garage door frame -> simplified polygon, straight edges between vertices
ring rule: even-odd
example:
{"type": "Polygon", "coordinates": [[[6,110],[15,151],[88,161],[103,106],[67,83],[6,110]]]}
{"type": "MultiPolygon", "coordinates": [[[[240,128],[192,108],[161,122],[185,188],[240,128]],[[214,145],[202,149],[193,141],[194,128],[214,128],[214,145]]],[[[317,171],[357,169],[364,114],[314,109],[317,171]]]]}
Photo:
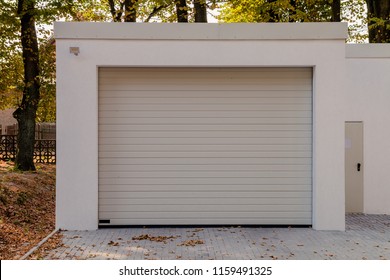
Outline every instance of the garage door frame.
{"type": "MultiPolygon", "coordinates": [[[[300,177],[308,171],[286,171],[293,167],[302,168],[301,164],[291,166],[292,162],[304,160],[301,157],[306,149],[304,145],[300,142],[303,135],[307,135],[306,131],[299,132],[305,125],[300,123],[307,118],[302,118],[303,110],[310,108],[310,156],[310,176],[307,178],[310,182],[310,193],[312,194],[312,103],[313,96],[312,79],[312,68],[286,68],[264,67],[260,68],[256,67],[248,68],[237,67],[233,68],[128,68],[107,68],[101,67],[99,70],[99,77],[104,80],[99,82],[100,87],[99,92],[99,142],[99,163],[99,226],[132,225],[173,225],[178,224],[183,225],[200,224],[246,224],[269,225],[273,224],[280,225],[311,225],[312,209],[312,195],[310,195],[310,219],[304,218],[307,214],[308,205],[299,203],[306,203],[308,196],[301,185],[295,192],[289,185],[296,181],[301,181],[305,179],[300,177]],[[140,145],[132,143],[129,147],[128,141],[135,141],[131,138],[123,138],[125,133],[127,137],[133,136],[131,131],[122,132],[118,129],[121,124],[125,130],[129,126],[134,126],[138,129],[149,129],[150,125],[140,126],[138,122],[150,121],[147,117],[145,120],[145,113],[154,115],[157,114],[165,115],[158,110],[166,110],[166,108],[173,107],[173,113],[169,112],[169,120],[171,120],[172,114],[178,109],[182,110],[182,106],[189,106],[192,114],[199,114],[191,107],[206,106],[217,106],[219,109],[212,114],[218,114],[220,109],[226,113],[225,109],[229,108],[231,114],[235,112],[234,106],[241,108],[242,107],[254,106],[255,110],[260,110],[262,114],[269,114],[270,118],[266,118],[266,126],[272,128],[262,128],[266,130],[262,133],[279,135],[280,133],[287,134],[291,134],[292,139],[280,138],[280,140],[287,140],[293,142],[289,145],[285,146],[281,145],[273,145],[269,153],[285,153],[290,159],[291,163],[284,165],[280,163],[275,165],[271,165],[264,170],[273,170],[273,172],[255,172],[239,168],[239,173],[247,173],[252,175],[261,181],[268,180],[271,185],[264,185],[264,183],[260,183],[259,188],[252,190],[252,196],[246,198],[247,192],[238,193],[238,189],[240,184],[245,188],[247,181],[257,179],[234,178],[230,179],[242,182],[237,184],[237,189],[233,190],[235,186],[229,186],[229,196],[225,198],[226,194],[220,195],[213,191],[209,195],[213,194],[214,199],[212,199],[205,205],[207,191],[205,188],[202,192],[195,190],[192,196],[186,191],[180,191],[179,185],[175,185],[175,192],[171,190],[174,186],[162,186],[158,187],[153,182],[153,188],[158,189],[158,192],[145,191],[141,190],[142,185],[138,186],[134,186],[136,190],[131,190],[131,184],[127,187],[122,185],[124,180],[132,184],[131,179],[129,174],[139,174],[135,176],[144,176],[144,174],[152,174],[154,178],[156,173],[161,176],[160,181],[166,181],[175,180],[169,176],[180,176],[177,180],[193,183],[202,178],[187,178],[189,172],[181,172],[177,170],[155,172],[146,166],[141,172],[136,172],[128,167],[133,167],[124,164],[132,158],[122,157],[126,152],[119,152],[119,147],[126,149],[133,149],[140,145]],[[176,199],[170,198],[167,194],[172,194],[189,203],[200,203],[204,208],[201,212],[180,202],[174,208],[176,199]],[[243,91],[239,94],[233,91],[223,93],[216,86],[223,88],[225,83],[231,83],[233,84],[226,89],[237,88],[238,91],[243,91]],[[231,212],[225,203],[237,203],[242,200],[242,208],[246,209],[246,217],[242,209],[239,213],[236,205],[231,205],[231,212]],[[289,116],[299,116],[295,121],[299,121],[296,126],[291,122],[286,123],[286,113],[293,114],[289,116]],[[289,187],[289,191],[283,193],[279,190],[275,192],[272,187],[277,180],[280,189],[289,187]],[[256,104],[248,105],[244,95],[250,95],[252,102],[262,101],[261,104],[256,104]],[[310,106],[306,104],[307,93],[306,84],[310,84],[310,106]],[[188,96],[191,96],[191,105],[183,104],[171,104],[173,101],[183,103],[188,96]],[[287,131],[283,130],[279,132],[273,132],[281,121],[280,127],[288,126],[287,131]],[[281,173],[281,176],[291,176],[291,178],[285,178],[269,177],[276,172],[281,173]],[[280,151],[273,150],[281,147],[290,150],[294,147],[299,149],[293,152],[278,150],[280,151]],[[153,107],[159,107],[151,113],[150,108],[145,111],[137,112],[146,106],[153,107]],[[206,78],[210,88],[203,84],[201,78],[195,77],[196,75],[201,76],[206,78]],[[166,85],[174,82],[177,75],[181,76],[179,84],[171,85],[166,85]],[[213,100],[209,105],[199,98],[199,94],[207,100],[213,100]],[[211,95],[219,96],[221,102],[214,96],[206,96],[202,90],[206,90],[211,95]],[[193,212],[184,212],[187,216],[180,214],[186,208],[191,208],[193,212]],[[270,111],[273,106],[278,110],[280,106],[284,107],[283,111],[270,111]],[[161,205],[164,202],[171,199],[170,207],[161,205]],[[148,79],[156,79],[162,83],[160,88],[154,81],[148,79]],[[134,117],[139,120],[135,125],[130,119],[134,117]],[[224,103],[228,100],[233,101],[225,104],[226,108],[219,104],[220,102],[224,103]],[[264,193],[259,192],[260,187],[269,190],[264,193]],[[220,203],[223,206],[221,211],[215,210],[220,203]],[[123,111],[126,107],[132,108],[136,111],[123,111]],[[235,194],[242,198],[234,200],[232,194],[235,194]],[[279,172],[273,169],[279,167],[285,171],[279,172]],[[146,90],[140,86],[140,82],[145,83],[146,90]],[[283,200],[289,205],[282,205],[278,206],[283,200]],[[135,84],[135,89],[131,88],[131,81],[135,84]],[[149,100],[153,105],[148,105],[144,103],[149,100]],[[195,198],[200,195],[206,197],[202,199],[195,198]],[[217,215],[215,219],[209,219],[213,215],[217,215]],[[204,209],[210,209],[211,212],[204,212],[204,209]],[[117,161],[122,162],[119,169],[117,161]],[[164,91],[164,89],[172,88],[171,91],[164,91]],[[290,129],[299,129],[291,133],[290,129]],[[265,174],[266,178],[261,178],[261,174],[265,174]],[[151,211],[156,208],[160,209],[156,212],[151,211]],[[292,181],[285,183],[279,183],[287,180],[292,181]],[[155,193],[162,193],[160,198],[155,193]],[[155,201],[156,205],[150,203],[149,201],[155,201]],[[129,101],[138,102],[132,105],[129,101]],[[267,122],[278,122],[272,125],[267,122]],[[154,88],[163,90],[156,92],[154,88]],[[241,83],[245,80],[250,84],[241,83]],[[127,121],[131,122],[126,125],[123,123],[127,121]],[[163,94],[168,94],[166,100],[163,94]],[[251,197],[259,195],[258,199],[251,197]],[[251,76],[253,80],[246,80],[251,76]],[[111,162],[115,165],[106,165],[111,162]],[[119,205],[112,204],[118,201],[119,205]],[[275,117],[276,112],[281,113],[275,117]],[[109,187],[114,188],[109,192],[109,187]],[[214,200],[217,205],[212,205],[214,200]],[[191,89],[187,92],[183,89],[191,89]],[[121,181],[120,185],[115,181],[121,181]],[[132,200],[135,205],[131,206],[132,200]],[[223,94],[227,95],[224,97],[220,96],[223,94]],[[182,82],[184,78],[187,82],[182,82]],[[236,98],[241,95],[241,99],[236,98]],[[120,99],[120,103],[115,102],[120,99]],[[245,205],[249,203],[251,207],[245,205]],[[173,175],[168,176],[165,173],[173,175]],[[277,78],[281,79],[276,82],[277,78]],[[294,77],[292,81],[290,77],[294,77]],[[136,199],[132,196],[136,195],[136,199]],[[261,198],[264,194],[265,198],[261,198]],[[123,203],[131,203],[126,205],[123,203]],[[128,95],[132,96],[130,99],[128,95]],[[298,141],[299,144],[294,143],[298,141]],[[266,201],[273,201],[272,203],[266,201]]],[[[158,130],[157,132],[150,131],[143,141],[154,140],[155,138],[149,139],[150,134],[162,133],[159,124],[155,124],[158,130]]],[[[211,188],[215,187],[214,184],[227,179],[215,178],[209,178],[211,188]]],[[[221,176],[228,176],[236,171],[226,172],[222,170],[215,172],[221,176]]],[[[247,150],[251,145],[236,144],[234,148],[238,147],[247,150]]],[[[136,177],[134,181],[158,180],[153,178],[143,178],[136,177]]],[[[259,117],[252,120],[255,122],[264,121],[259,117]]],[[[209,137],[210,132],[203,132],[204,137],[209,137]]],[[[242,124],[237,125],[224,125],[240,128],[242,124]]],[[[204,143],[202,143],[201,151],[208,146],[204,143]]],[[[208,151],[217,154],[222,152],[214,151],[208,148],[208,151]]],[[[164,158],[159,158],[160,163],[164,165],[164,158]]],[[[179,127],[184,126],[185,122],[180,121],[179,127]]],[[[173,159],[169,156],[165,160],[171,162],[173,159]]],[[[190,161],[195,159],[190,156],[185,161],[190,161]]],[[[278,158],[268,159],[281,161],[278,154],[278,158]]],[[[141,159],[137,158],[138,161],[144,161],[150,158],[141,159]]],[[[249,127],[254,127],[257,125],[245,124],[249,127]]],[[[140,134],[148,132],[142,132],[136,131],[135,134],[140,134]]],[[[158,120],[163,121],[167,120],[162,117],[158,120]]],[[[246,121],[236,116],[237,120],[246,121]]],[[[262,145],[254,147],[256,149],[261,148],[262,145]]],[[[152,147],[156,144],[160,143],[154,141],[152,147]]],[[[153,154],[153,150],[145,153],[153,154]]],[[[212,111],[202,111],[209,114],[212,111]]],[[[159,150],[167,144],[158,147],[159,150]]],[[[204,174],[204,171],[194,173],[204,174]]],[[[210,122],[216,119],[211,117],[210,122]]],[[[181,133],[180,130],[172,133],[181,133]]],[[[217,124],[215,130],[220,128],[217,124]]],[[[241,114],[245,114],[245,111],[241,111],[241,114]]],[[[258,167],[264,168],[264,164],[258,167]]],[[[247,160],[242,157],[241,161],[247,160]]],[[[187,186],[181,185],[182,189],[187,186]]],[[[203,162],[203,158],[198,158],[200,160],[203,162]]],[[[241,154],[248,154],[246,151],[241,154]]],[[[175,125],[170,125],[175,129],[175,125]]],[[[137,153],[141,156],[142,152],[137,153]]],[[[186,151],[182,151],[177,153],[182,153],[186,151]]],[[[232,157],[230,160],[235,161],[232,157]]],[[[252,109],[248,113],[252,113],[252,109]]],[[[163,127],[168,125],[160,125],[163,127]]],[[[218,130],[214,132],[218,134],[218,130]]]]}

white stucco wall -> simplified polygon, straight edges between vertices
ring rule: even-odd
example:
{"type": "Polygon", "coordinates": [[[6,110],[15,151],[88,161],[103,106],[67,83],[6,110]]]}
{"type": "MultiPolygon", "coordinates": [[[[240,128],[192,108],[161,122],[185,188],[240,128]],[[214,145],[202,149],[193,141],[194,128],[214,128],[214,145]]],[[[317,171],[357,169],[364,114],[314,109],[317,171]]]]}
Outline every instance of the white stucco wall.
{"type": "Polygon", "coordinates": [[[370,45],[347,45],[346,52],[347,85],[346,98],[346,121],[363,121],[364,169],[364,212],[368,214],[390,214],[390,112],[390,44],[374,44],[370,45]]]}
{"type": "Polygon", "coordinates": [[[197,25],[155,24],[75,23],[57,23],[55,27],[57,54],[57,144],[57,227],[64,229],[96,229],[98,225],[98,106],[97,72],[98,66],[163,67],[279,67],[290,66],[314,67],[313,118],[313,227],[318,230],[345,230],[344,159],[344,124],[346,112],[344,108],[346,87],[345,79],[346,75],[345,49],[346,25],[341,23],[281,24],[201,24],[197,25]],[[80,47],[80,53],[77,57],[69,52],[69,47],[80,47]]]}

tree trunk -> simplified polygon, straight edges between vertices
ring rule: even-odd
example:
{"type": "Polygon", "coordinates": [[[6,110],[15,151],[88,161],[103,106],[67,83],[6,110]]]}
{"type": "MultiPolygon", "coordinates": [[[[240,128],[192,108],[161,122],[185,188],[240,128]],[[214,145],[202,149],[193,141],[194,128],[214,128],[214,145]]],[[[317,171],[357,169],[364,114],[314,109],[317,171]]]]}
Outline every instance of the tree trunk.
{"type": "Polygon", "coordinates": [[[339,0],[333,0],[332,3],[332,16],[331,21],[334,22],[340,22],[341,20],[341,1],[339,0]]]}
{"type": "Polygon", "coordinates": [[[124,21],[127,22],[136,22],[137,14],[137,9],[136,5],[138,1],[139,0],[125,0],[124,3],[125,14],[124,21]]]}
{"type": "Polygon", "coordinates": [[[198,22],[207,23],[207,8],[205,0],[194,0],[195,19],[195,22],[198,23],[198,22]]]}
{"type": "Polygon", "coordinates": [[[108,0],[108,3],[110,8],[110,12],[112,16],[114,22],[121,22],[122,13],[123,7],[123,5],[125,4],[121,3],[121,7],[118,11],[116,10],[114,0],[108,0]]]}
{"type": "Polygon", "coordinates": [[[183,23],[188,23],[188,10],[186,2],[186,0],[176,0],[175,4],[176,6],[177,21],[180,23],[185,22],[183,23]]]}
{"type": "Polygon", "coordinates": [[[35,1],[29,0],[18,0],[18,16],[20,17],[21,27],[21,39],[24,68],[24,86],[22,102],[13,115],[18,122],[19,127],[17,145],[18,143],[18,148],[15,165],[17,169],[24,171],[31,170],[35,170],[33,159],[35,139],[35,123],[36,113],[40,97],[40,87],[39,76],[40,72],[39,67],[39,57],[37,37],[36,33],[34,16],[35,6],[35,1]]]}
{"type": "Polygon", "coordinates": [[[366,0],[367,4],[368,14],[367,13],[368,19],[369,41],[371,43],[390,43],[390,0],[366,0]],[[385,21],[381,24],[377,24],[375,19],[379,19],[385,21]]]}

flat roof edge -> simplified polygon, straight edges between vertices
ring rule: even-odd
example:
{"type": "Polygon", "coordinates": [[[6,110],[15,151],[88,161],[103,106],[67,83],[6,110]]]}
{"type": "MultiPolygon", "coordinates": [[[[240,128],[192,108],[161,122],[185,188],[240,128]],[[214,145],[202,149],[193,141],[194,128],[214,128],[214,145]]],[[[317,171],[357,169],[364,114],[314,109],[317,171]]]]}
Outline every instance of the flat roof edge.
{"type": "Polygon", "coordinates": [[[111,23],[81,22],[55,22],[54,27],[55,39],[87,39],[104,40],[108,39],[115,40],[333,40],[338,39],[343,40],[347,38],[347,23],[226,23],[222,24],[216,23],[131,23],[111,23]]]}
{"type": "Polygon", "coordinates": [[[375,43],[377,44],[347,44],[346,47],[346,58],[390,58],[390,44],[386,43],[379,44],[375,43]]]}

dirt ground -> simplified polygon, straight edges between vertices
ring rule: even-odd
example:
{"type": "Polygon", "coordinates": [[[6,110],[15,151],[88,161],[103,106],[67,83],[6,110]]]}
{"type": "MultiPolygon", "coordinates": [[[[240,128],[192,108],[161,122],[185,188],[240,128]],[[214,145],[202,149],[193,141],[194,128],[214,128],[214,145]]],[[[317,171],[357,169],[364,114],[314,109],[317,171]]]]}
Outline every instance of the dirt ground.
{"type": "MultiPolygon", "coordinates": [[[[9,259],[18,259],[39,243],[45,237],[55,229],[55,165],[43,164],[36,164],[37,171],[33,172],[23,172],[15,171],[13,163],[0,160],[0,259],[4,260],[9,259]]],[[[61,241],[60,234],[58,233],[46,243],[34,254],[29,258],[38,259],[43,257],[44,251],[59,246],[61,241]]]]}

